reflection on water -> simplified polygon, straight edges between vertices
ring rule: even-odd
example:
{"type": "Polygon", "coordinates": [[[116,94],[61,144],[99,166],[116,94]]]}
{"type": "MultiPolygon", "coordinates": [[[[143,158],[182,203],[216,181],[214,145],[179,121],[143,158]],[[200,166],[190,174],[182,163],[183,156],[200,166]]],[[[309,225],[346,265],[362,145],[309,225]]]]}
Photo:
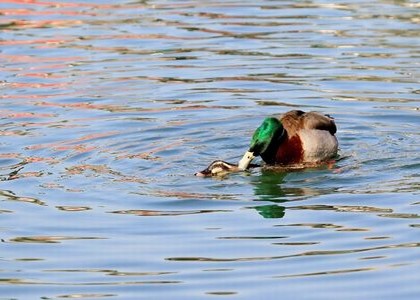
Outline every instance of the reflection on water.
{"type": "Polygon", "coordinates": [[[277,205],[262,205],[260,206],[256,206],[254,207],[259,214],[265,218],[280,218],[284,217],[285,213],[285,207],[277,205]]]}
{"type": "Polygon", "coordinates": [[[33,236],[31,237],[16,237],[12,239],[8,240],[11,242],[26,243],[61,243],[59,242],[63,240],[84,239],[99,239],[95,237],[74,237],[54,236],[33,236]]]}
{"type": "MultiPolygon", "coordinates": [[[[257,197],[262,201],[281,202],[298,198],[300,200],[310,197],[325,194],[333,193],[335,190],[329,190],[325,188],[303,187],[289,186],[285,180],[285,177],[294,173],[298,173],[298,176],[311,176],[311,172],[324,169],[324,165],[317,168],[311,168],[289,169],[288,170],[273,168],[262,168],[260,176],[256,176],[253,182],[252,182],[255,187],[254,192],[257,197]]],[[[319,176],[318,172],[315,176],[319,176]]]]}
{"type": "Polygon", "coordinates": [[[381,247],[364,248],[358,249],[341,250],[325,251],[310,251],[291,255],[287,255],[267,257],[251,257],[229,258],[220,258],[198,257],[185,257],[167,258],[167,260],[184,261],[207,261],[211,262],[236,261],[258,261],[271,260],[286,259],[298,257],[303,256],[308,256],[339,255],[353,253],[370,251],[389,248],[404,248],[419,247],[420,243],[415,244],[411,244],[389,245],[381,247]]]}
{"type": "Polygon", "coordinates": [[[3,299],[120,298],[124,299],[225,297],[258,298],[280,293],[286,298],[324,299],[335,293],[343,299],[377,299],[381,298],[418,299],[419,239],[419,90],[417,55],[418,46],[418,3],[414,1],[259,1],[29,1],[9,0],[1,2],[0,75],[0,232],[1,260],[0,281],[3,299]],[[331,165],[298,169],[258,168],[216,179],[197,178],[192,175],[215,159],[237,162],[248,146],[250,136],[264,117],[298,108],[306,111],[318,110],[336,117],[341,159],[331,165]]]}
{"type": "MultiPolygon", "coordinates": [[[[287,192],[282,187],[284,179],[287,174],[286,172],[276,171],[272,171],[262,170],[261,175],[255,179],[253,183],[254,187],[254,194],[262,201],[282,202],[286,201],[287,192]]],[[[294,195],[292,191],[291,195],[294,195]]]]}

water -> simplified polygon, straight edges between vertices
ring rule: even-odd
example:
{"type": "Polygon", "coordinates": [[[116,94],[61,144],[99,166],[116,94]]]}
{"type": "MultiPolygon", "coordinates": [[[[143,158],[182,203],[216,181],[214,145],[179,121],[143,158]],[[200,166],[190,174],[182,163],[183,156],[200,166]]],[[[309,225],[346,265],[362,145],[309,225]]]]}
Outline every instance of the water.
{"type": "Polygon", "coordinates": [[[1,299],[53,299],[72,298],[95,299],[196,299],[200,298],[275,299],[417,299],[420,292],[419,155],[419,5],[417,1],[118,1],[7,1],[2,1],[0,63],[1,96],[0,153],[0,295],[1,299]],[[244,154],[253,131],[264,117],[292,109],[317,110],[336,117],[341,159],[331,166],[286,172],[261,169],[217,179],[196,178],[192,175],[215,159],[236,162],[244,154]]]}

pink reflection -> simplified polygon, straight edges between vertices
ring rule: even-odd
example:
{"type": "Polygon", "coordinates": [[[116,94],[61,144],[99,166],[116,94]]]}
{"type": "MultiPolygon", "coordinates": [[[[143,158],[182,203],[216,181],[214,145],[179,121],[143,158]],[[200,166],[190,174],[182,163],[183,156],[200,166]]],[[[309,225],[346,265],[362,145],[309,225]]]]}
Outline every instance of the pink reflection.
{"type": "Polygon", "coordinates": [[[48,118],[57,116],[55,114],[43,113],[23,112],[15,112],[7,110],[0,110],[0,118],[12,118],[16,119],[17,118],[48,118]]]}
{"type": "Polygon", "coordinates": [[[22,77],[39,78],[65,78],[66,76],[55,74],[40,72],[36,72],[32,73],[22,73],[18,75],[22,77]]]}
{"type": "Polygon", "coordinates": [[[27,45],[27,44],[31,45],[35,44],[52,45],[56,46],[62,44],[62,43],[72,41],[70,40],[60,39],[56,38],[58,39],[43,39],[23,40],[0,40],[0,45],[27,45]]]}
{"type": "MultiPolygon", "coordinates": [[[[71,62],[82,60],[83,58],[84,57],[76,56],[57,57],[47,56],[43,56],[17,55],[13,55],[0,53],[0,60],[1,60],[14,63],[35,63],[37,64],[42,63],[46,63],[51,62],[58,63],[60,62],[59,66],[64,67],[68,67],[68,63],[73,63],[71,62]]],[[[51,68],[51,65],[47,66],[51,68]]]]}
{"type": "Polygon", "coordinates": [[[31,150],[48,149],[52,149],[56,151],[66,151],[70,150],[81,153],[92,151],[98,148],[95,146],[91,146],[82,144],[81,142],[89,141],[95,139],[99,138],[106,137],[117,134],[117,132],[113,131],[112,132],[92,134],[86,135],[82,137],[54,143],[50,143],[40,144],[29,146],[25,149],[31,150]]]}
{"type": "Polygon", "coordinates": [[[2,0],[3,3],[27,4],[29,4],[37,6],[47,6],[57,8],[55,7],[61,8],[61,7],[65,8],[67,7],[96,8],[100,8],[104,9],[113,7],[113,5],[93,4],[88,2],[84,3],[61,2],[60,3],[48,1],[28,0],[2,0]]]}

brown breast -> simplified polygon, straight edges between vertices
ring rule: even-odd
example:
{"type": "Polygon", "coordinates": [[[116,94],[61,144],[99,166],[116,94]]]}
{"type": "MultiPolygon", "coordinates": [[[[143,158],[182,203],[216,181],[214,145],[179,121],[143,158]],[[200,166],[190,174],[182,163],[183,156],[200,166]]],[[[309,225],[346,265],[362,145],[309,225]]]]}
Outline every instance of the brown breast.
{"type": "Polygon", "coordinates": [[[301,141],[298,135],[293,135],[295,136],[288,137],[280,144],[278,150],[276,154],[276,159],[275,164],[288,164],[301,163],[303,160],[303,150],[301,141]]]}

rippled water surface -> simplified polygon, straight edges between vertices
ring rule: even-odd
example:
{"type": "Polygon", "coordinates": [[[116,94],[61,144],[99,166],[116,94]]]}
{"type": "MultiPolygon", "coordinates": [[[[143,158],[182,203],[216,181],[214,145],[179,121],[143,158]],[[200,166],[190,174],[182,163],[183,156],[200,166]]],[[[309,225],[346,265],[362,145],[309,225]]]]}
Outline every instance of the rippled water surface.
{"type": "Polygon", "coordinates": [[[417,299],[420,292],[419,172],[420,162],[419,2],[415,1],[163,1],[32,1],[2,0],[0,6],[0,118],[0,299],[118,298],[123,299],[271,298],[277,299],[417,299]],[[336,163],[318,168],[284,171],[261,168],[220,178],[197,178],[192,175],[216,158],[236,163],[246,150],[252,133],[264,117],[293,109],[316,110],[336,117],[341,158],[336,163]]]}

